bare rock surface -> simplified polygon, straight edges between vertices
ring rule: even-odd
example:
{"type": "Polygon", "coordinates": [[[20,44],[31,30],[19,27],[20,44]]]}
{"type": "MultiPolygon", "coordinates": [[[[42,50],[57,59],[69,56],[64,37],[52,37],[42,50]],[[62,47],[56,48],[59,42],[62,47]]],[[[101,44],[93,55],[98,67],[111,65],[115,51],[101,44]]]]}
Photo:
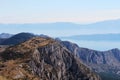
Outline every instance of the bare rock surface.
{"type": "Polygon", "coordinates": [[[0,67],[0,78],[4,78],[7,80],[101,80],[99,76],[95,73],[94,73],[88,68],[84,65],[82,63],[79,59],[75,56],[65,47],[58,42],[53,39],[49,38],[44,38],[36,37],[27,41],[15,46],[7,48],[4,52],[0,53],[1,60],[0,65],[3,65],[1,66],[0,67]]]}
{"type": "Polygon", "coordinates": [[[90,49],[84,48],[82,48],[73,43],[66,41],[62,41],[64,42],[61,42],[68,50],[76,56],[80,58],[79,59],[93,70],[97,72],[108,72],[117,74],[118,72],[119,70],[120,72],[120,50],[118,49],[117,48],[106,51],[98,51],[90,49]]]}

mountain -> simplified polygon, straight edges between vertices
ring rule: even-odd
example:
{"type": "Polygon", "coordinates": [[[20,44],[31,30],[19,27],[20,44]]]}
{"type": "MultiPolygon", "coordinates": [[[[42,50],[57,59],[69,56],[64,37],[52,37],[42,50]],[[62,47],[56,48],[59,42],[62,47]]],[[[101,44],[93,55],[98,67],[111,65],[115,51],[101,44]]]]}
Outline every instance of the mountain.
{"type": "Polygon", "coordinates": [[[76,40],[89,41],[120,41],[120,34],[94,34],[92,35],[78,35],[66,37],[60,37],[63,39],[67,39],[70,40],[68,39],[72,40],[76,40]]]}
{"type": "MultiPolygon", "coordinates": [[[[67,48],[67,51],[73,55],[74,55],[79,58],[81,63],[82,63],[88,67],[92,70],[98,73],[102,78],[102,80],[107,80],[105,79],[114,80],[119,80],[120,78],[120,50],[116,48],[111,50],[105,51],[98,51],[90,49],[84,48],[79,47],[77,44],[72,43],[68,41],[62,41],[58,38],[54,39],[56,40],[52,39],[52,40],[60,44],[63,48],[67,48]],[[116,79],[114,79],[114,77],[115,75],[116,77],[116,79]],[[113,75],[114,75],[114,76],[110,76],[113,75]]],[[[14,38],[13,42],[16,42],[17,45],[15,46],[15,44],[14,43],[11,43],[15,48],[12,50],[15,51],[17,50],[18,54],[20,52],[24,53],[23,52],[29,51],[29,47],[30,49],[30,50],[38,48],[39,47],[35,47],[38,46],[37,43],[38,42],[42,42],[42,40],[40,40],[36,41],[36,38],[35,38],[35,42],[33,37],[41,37],[39,38],[43,39],[47,39],[47,40],[51,39],[50,37],[42,34],[43,35],[35,35],[30,33],[20,33],[16,35],[14,36],[16,37],[12,36],[12,37],[7,39],[11,39],[13,37],[15,37],[14,38]],[[31,35],[33,36],[27,39],[25,37],[29,37],[29,35],[31,35]],[[17,43],[16,40],[16,39],[18,39],[17,43]],[[20,39],[16,38],[19,37],[20,39]],[[22,36],[19,35],[23,34],[22,35],[22,36]],[[31,41],[32,39],[33,41],[33,42],[31,41]],[[18,46],[20,47],[16,47],[17,46],[20,45],[18,46]],[[27,34],[27,36],[25,35],[27,34]],[[25,44],[25,48],[24,46],[25,44]]],[[[16,55],[16,51],[14,57],[16,59],[16,57],[15,56],[19,56],[17,55],[16,55]]],[[[4,49],[1,49],[2,51],[5,50],[3,46],[2,48],[4,49]]],[[[12,54],[10,54],[8,58],[9,59],[12,54]]],[[[11,50],[6,50],[9,52],[11,52],[11,50]]],[[[47,51],[50,49],[44,49],[47,51]]],[[[57,45],[56,43],[55,45],[57,45]]]]}
{"type": "Polygon", "coordinates": [[[0,44],[4,43],[2,42],[6,40],[7,39],[0,38],[0,44]]]}
{"type": "Polygon", "coordinates": [[[0,79],[3,80],[3,79],[10,80],[14,79],[15,80],[100,80],[99,76],[94,73],[88,68],[75,56],[65,47],[59,42],[58,41],[51,38],[35,37],[17,45],[6,48],[5,50],[0,53],[0,79]]]}
{"type": "Polygon", "coordinates": [[[105,51],[98,51],[85,48],[81,48],[75,44],[73,43],[71,43],[67,41],[65,41],[61,42],[65,45],[63,46],[66,46],[68,50],[69,50],[77,56],[84,62],[88,64],[95,64],[99,65],[104,64],[111,66],[118,67],[120,66],[120,50],[116,48],[111,50],[105,51]]]}
{"type": "Polygon", "coordinates": [[[28,24],[0,24],[0,32],[6,32],[11,33],[11,32],[10,28],[14,30],[13,32],[15,33],[22,32],[29,32],[31,31],[33,33],[40,33],[40,32],[44,34],[46,34],[50,36],[58,37],[59,36],[64,36],[62,35],[66,36],[87,34],[101,34],[116,33],[120,33],[120,19],[116,20],[111,20],[99,22],[90,24],[84,24],[84,25],[66,22],[49,23],[44,23],[28,24]]]}
{"type": "Polygon", "coordinates": [[[35,37],[35,35],[30,33],[19,33],[5,40],[0,44],[3,45],[15,45],[30,39],[31,38],[35,37]]]}
{"type": "Polygon", "coordinates": [[[22,32],[20,33],[19,33],[15,35],[11,36],[13,37],[7,38],[0,38],[0,45],[16,45],[28,40],[34,37],[38,37],[47,38],[51,38],[49,36],[42,34],[38,35],[30,33],[22,32]]]}
{"type": "Polygon", "coordinates": [[[5,33],[1,33],[0,36],[0,38],[9,38],[13,36],[12,34],[5,33]]]}
{"type": "Polygon", "coordinates": [[[12,34],[5,33],[1,33],[0,36],[0,44],[4,43],[2,42],[9,38],[13,36],[12,34]]]}
{"type": "Polygon", "coordinates": [[[68,41],[65,41],[61,42],[67,49],[71,51],[71,53],[72,53],[78,57],[79,57],[80,60],[86,65],[93,70],[103,76],[102,77],[104,76],[105,79],[102,79],[104,80],[106,79],[113,80],[119,80],[120,78],[120,50],[116,48],[111,50],[105,51],[98,51],[85,48],[80,48],[82,47],[77,46],[77,44],[72,43],[68,41]],[[113,78],[111,79],[110,79],[110,75],[114,75],[118,76],[116,78],[119,78],[117,79],[114,78],[116,77],[112,76],[111,77],[113,78]],[[108,76],[105,76],[106,75],[108,76]]]}

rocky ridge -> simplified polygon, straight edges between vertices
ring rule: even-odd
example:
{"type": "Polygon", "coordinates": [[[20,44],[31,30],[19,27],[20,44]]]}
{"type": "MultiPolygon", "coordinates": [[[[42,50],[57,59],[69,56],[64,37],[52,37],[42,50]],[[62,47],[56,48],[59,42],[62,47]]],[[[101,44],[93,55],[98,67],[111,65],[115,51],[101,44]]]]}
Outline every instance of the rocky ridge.
{"type": "Polygon", "coordinates": [[[82,63],[79,59],[70,52],[67,48],[62,45],[57,41],[51,38],[45,38],[35,37],[31,39],[22,43],[21,44],[6,48],[6,50],[5,51],[0,53],[0,78],[3,78],[7,80],[100,80],[99,76],[94,73],[88,68],[84,65],[82,63]]]}
{"type": "Polygon", "coordinates": [[[79,57],[80,60],[93,70],[99,73],[100,72],[108,72],[112,73],[119,74],[120,70],[120,50],[116,48],[111,50],[105,51],[98,51],[85,48],[82,48],[73,43],[66,41],[62,41],[64,42],[61,42],[67,49],[71,51],[71,53],[72,53],[78,57],[79,57]]]}

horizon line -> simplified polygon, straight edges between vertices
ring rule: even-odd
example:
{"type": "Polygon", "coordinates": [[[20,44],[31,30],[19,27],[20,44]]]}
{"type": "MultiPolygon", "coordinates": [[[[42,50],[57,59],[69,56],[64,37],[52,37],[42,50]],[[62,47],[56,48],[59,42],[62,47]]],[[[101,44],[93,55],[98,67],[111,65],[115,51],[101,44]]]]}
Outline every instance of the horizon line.
{"type": "Polygon", "coordinates": [[[120,20],[120,18],[116,18],[118,19],[109,19],[96,21],[90,22],[85,22],[87,23],[83,22],[85,23],[78,22],[74,22],[66,21],[59,21],[47,22],[31,22],[19,23],[14,23],[16,22],[10,23],[0,23],[1,24],[5,25],[3,24],[7,25],[12,24],[49,24],[62,23],[66,23],[77,24],[81,25],[79,24],[84,25],[86,25],[93,24],[101,22],[112,21],[120,20]]]}

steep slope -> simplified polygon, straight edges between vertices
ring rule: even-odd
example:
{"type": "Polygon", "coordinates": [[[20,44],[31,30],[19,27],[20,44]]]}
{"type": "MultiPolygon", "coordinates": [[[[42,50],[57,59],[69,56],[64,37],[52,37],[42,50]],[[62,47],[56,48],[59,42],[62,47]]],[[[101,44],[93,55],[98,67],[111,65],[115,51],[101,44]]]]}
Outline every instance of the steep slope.
{"type": "Polygon", "coordinates": [[[30,33],[20,33],[18,34],[17,34],[5,40],[0,44],[5,45],[15,45],[30,39],[31,38],[36,36],[30,33]]]}
{"type": "Polygon", "coordinates": [[[81,48],[75,44],[67,41],[62,41],[64,42],[61,42],[64,46],[74,54],[79,57],[79,59],[93,70],[99,73],[103,73],[106,72],[104,73],[115,74],[120,75],[120,50],[116,48],[117,49],[114,49],[106,51],[98,51],[85,48],[81,48]]]}
{"type": "Polygon", "coordinates": [[[25,42],[15,46],[7,48],[4,52],[0,53],[1,58],[0,59],[1,62],[0,63],[1,64],[0,69],[0,76],[1,78],[5,78],[11,80],[13,79],[18,80],[100,80],[99,76],[92,72],[85,66],[81,63],[79,59],[76,57],[67,49],[58,42],[50,38],[45,38],[35,37],[25,42]]]}

